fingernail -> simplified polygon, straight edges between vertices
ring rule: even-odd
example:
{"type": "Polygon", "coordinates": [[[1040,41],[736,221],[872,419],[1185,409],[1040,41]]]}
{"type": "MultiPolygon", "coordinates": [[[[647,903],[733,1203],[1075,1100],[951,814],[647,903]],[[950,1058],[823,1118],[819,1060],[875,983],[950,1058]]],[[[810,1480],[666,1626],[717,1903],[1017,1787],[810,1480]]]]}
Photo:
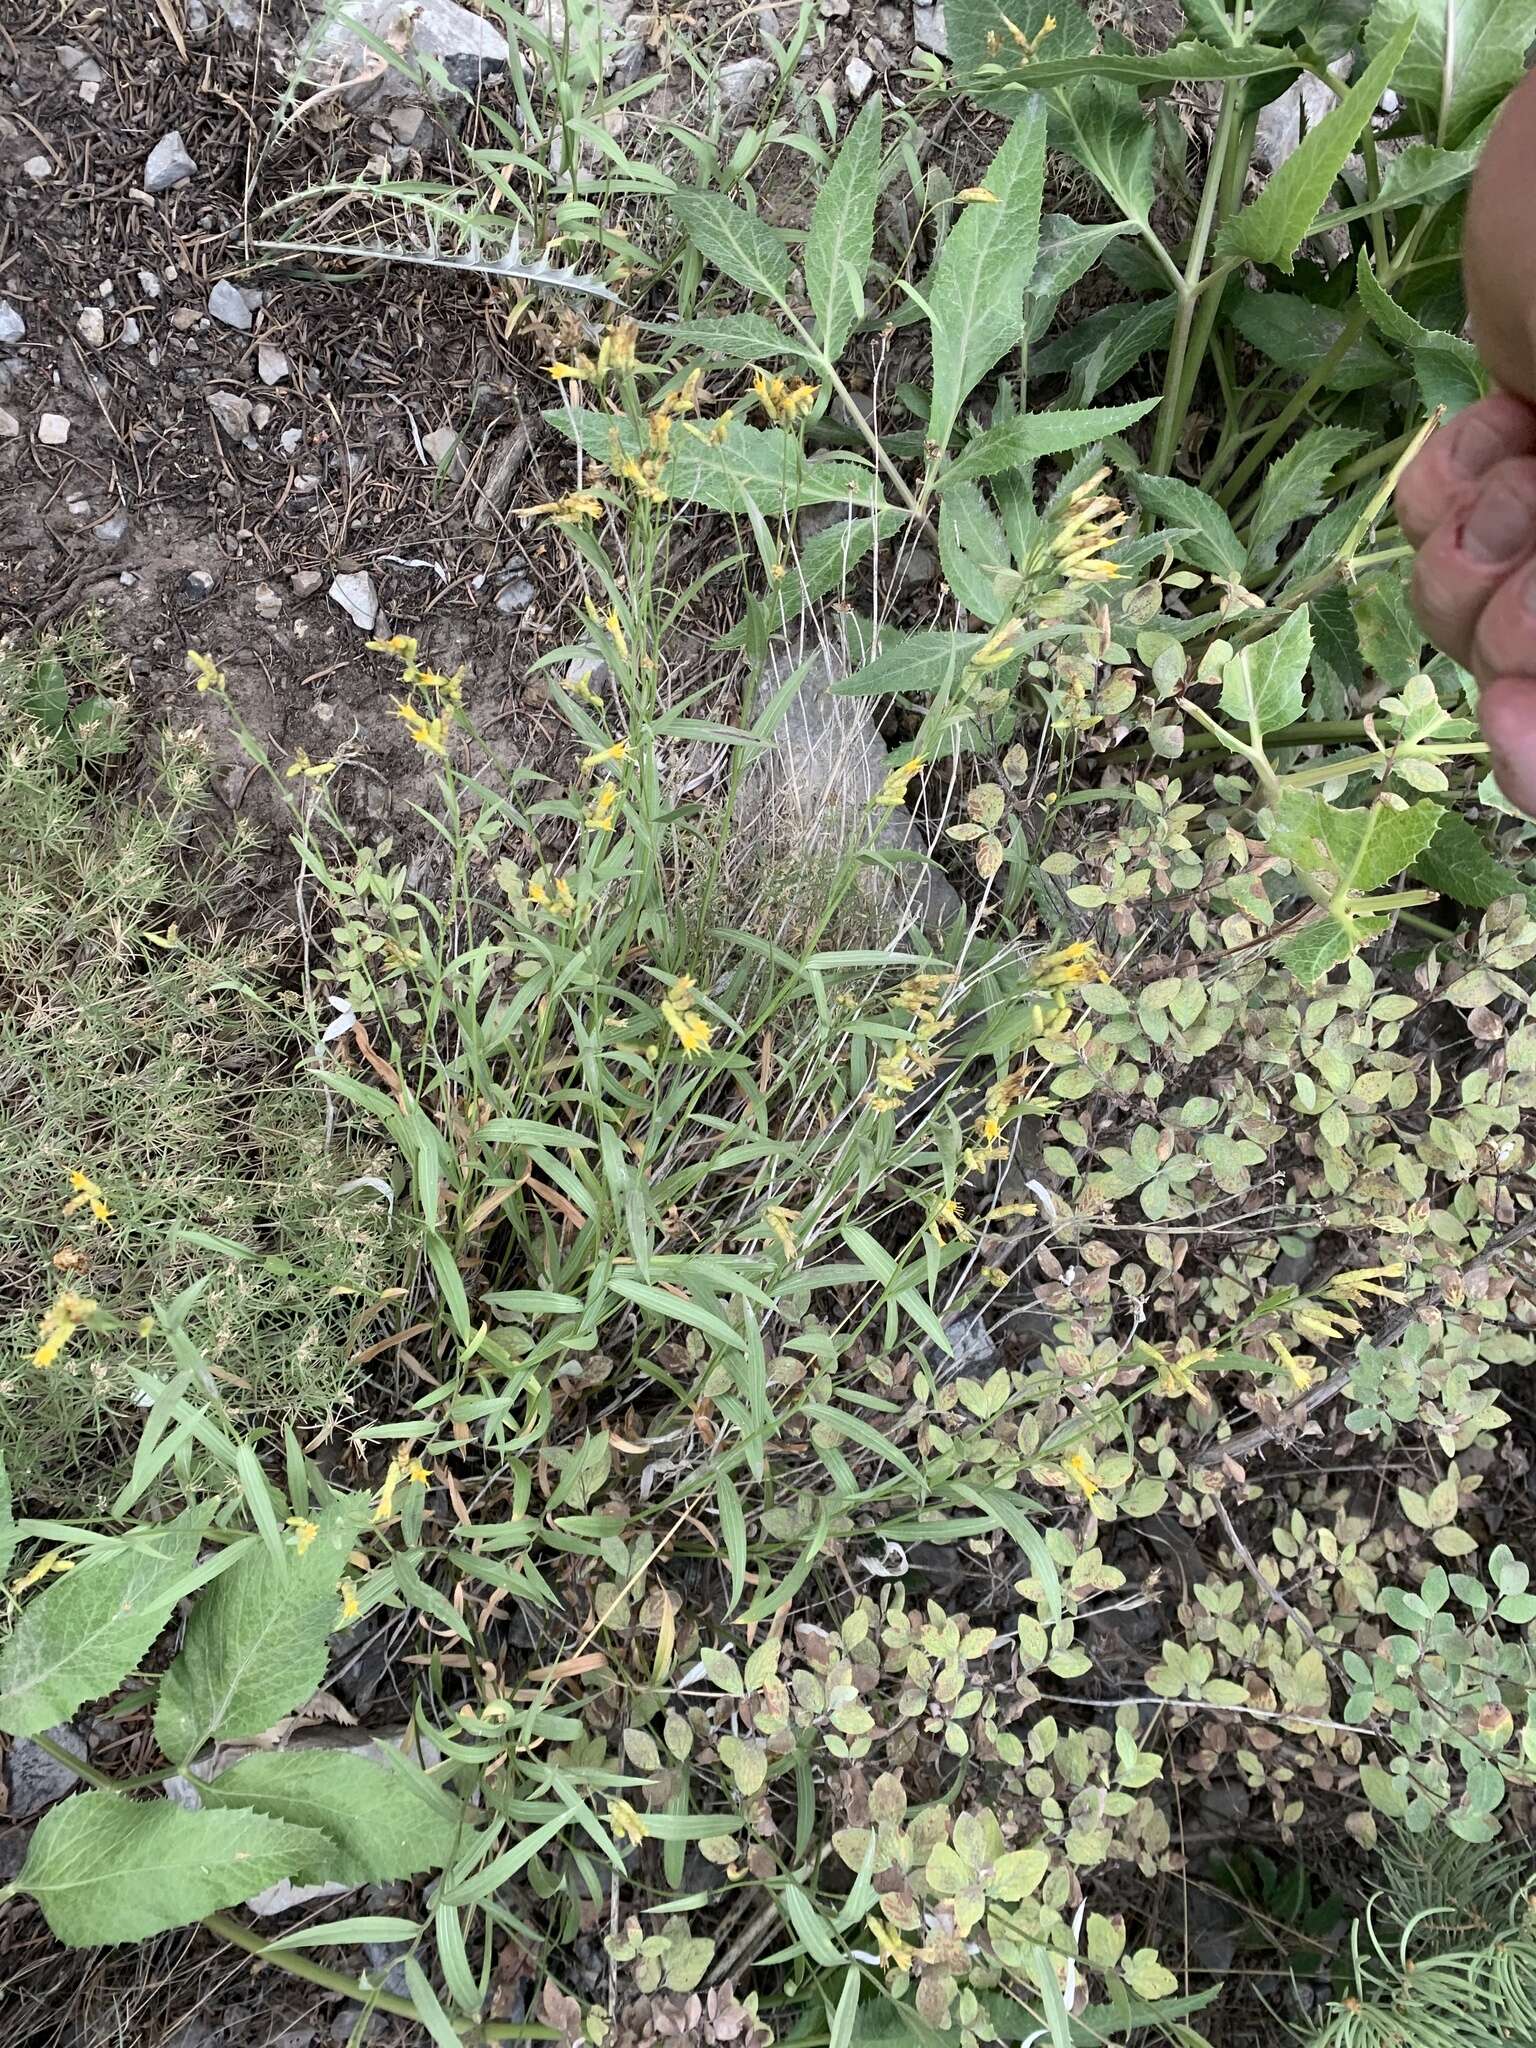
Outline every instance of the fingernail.
{"type": "Polygon", "coordinates": [[[1495,484],[1473,506],[1464,523],[1461,538],[1461,551],[1471,561],[1487,566],[1513,561],[1536,543],[1536,509],[1526,495],[1495,484]]]}
{"type": "Polygon", "coordinates": [[[1451,453],[1452,466],[1464,477],[1473,478],[1482,474],[1504,453],[1506,437],[1493,422],[1468,416],[1457,424],[1452,440],[1451,453]]]}

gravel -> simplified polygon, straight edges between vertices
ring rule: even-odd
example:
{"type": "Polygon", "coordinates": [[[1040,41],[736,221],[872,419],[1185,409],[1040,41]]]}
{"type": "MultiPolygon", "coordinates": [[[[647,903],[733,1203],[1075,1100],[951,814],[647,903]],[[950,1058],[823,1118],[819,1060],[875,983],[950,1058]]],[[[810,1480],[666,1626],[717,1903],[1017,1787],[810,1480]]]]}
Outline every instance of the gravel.
{"type": "Polygon", "coordinates": [[[252,310],[243,293],[230,280],[222,279],[213,286],[208,299],[208,311],[211,316],[228,327],[244,332],[250,331],[253,323],[252,310]]]}
{"type": "Polygon", "coordinates": [[[142,188],[152,194],[163,193],[190,179],[198,167],[187,150],[179,130],[173,130],[161,138],[151,151],[146,161],[142,188]]]}

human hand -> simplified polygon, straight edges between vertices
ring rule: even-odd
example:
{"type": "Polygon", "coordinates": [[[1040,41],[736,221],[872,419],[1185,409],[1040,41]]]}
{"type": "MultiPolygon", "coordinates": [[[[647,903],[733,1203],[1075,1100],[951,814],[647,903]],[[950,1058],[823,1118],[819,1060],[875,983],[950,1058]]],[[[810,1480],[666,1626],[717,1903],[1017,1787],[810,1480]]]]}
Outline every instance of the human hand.
{"type": "Polygon", "coordinates": [[[1484,152],[1469,204],[1465,249],[1467,295],[1475,341],[1503,390],[1464,411],[1429,441],[1398,484],[1397,505],[1403,532],[1419,550],[1414,579],[1415,608],[1426,634],[1478,678],[1480,718],[1495,777],[1511,803],[1536,817],[1536,206],[1536,76],[1534,72],[1508,101],[1484,152]]]}

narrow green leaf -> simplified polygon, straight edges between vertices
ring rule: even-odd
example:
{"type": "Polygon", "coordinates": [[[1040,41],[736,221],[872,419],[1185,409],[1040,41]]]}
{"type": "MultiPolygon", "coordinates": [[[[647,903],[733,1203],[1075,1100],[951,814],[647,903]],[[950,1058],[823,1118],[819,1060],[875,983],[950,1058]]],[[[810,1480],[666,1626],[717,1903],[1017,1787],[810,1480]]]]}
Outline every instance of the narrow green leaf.
{"type": "Polygon", "coordinates": [[[1049,411],[1023,415],[975,436],[941,475],[940,488],[956,483],[997,475],[1047,457],[1075,451],[1124,430],[1142,418],[1158,404],[1156,397],[1123,404],[1090,409],[1049,411]]]}
{"type": "Polygon", "coordinates": [[[338,1584],[347,1555],[366,1514],[366,1504],[351,1496],[327,1509],[302,1556],[294,1539],[276,1559],[265,1548],[249,1552],[219,1578],[192,1610],[180,1652],[162,1682],[155,1722],[156,1739],[164,1754],[177,1764],[185,1762],[215,1736],[230,1740],[255,1738],[311,1696],[324,1677],[328,1639],[338,1613],[338,1584]]]}
{"type": "Polygon", "coordinates": [[[967,204],[949,233],[927,289],[933,349],[933,392],[927,437],[940,447],[946,447],[962,406],[979,379],[1022,339],[1025,294],[1036,265],[1044,183],[1046,122],[1044,104],[1036,100],[1011,129],[980,183],[991,199],[967,204]]]}
{"type": "Polygon", "coordinates": [[[0,1651],[0,1728],[14,1735],[34,1735],[67,1720],[82,1703],[108,1694],[134,1669],[168,1619],[180,1584],[195,1561],[201,1528],[182,1522],[135,1533],[118,1547],[91,1552],[63,1576],[50,1578],[28,1604],[0,1651]]]}
{"type": "Polygon", "coordinates": [[[1166,527],[1187,529],[1178,544],[1178,554],[1195,566],[1229,579],[1240,579],[1246,564],[1246,550],[1239,540],[1224,509],[1204,492],[1178,478],[1140,475],[1132,477],[1132,487],[1141,503],[1166,527]]]}
{"type": "Polygon", "coordinates": [[[248,1756],[219,1774],[206,1788],[205,1801],[214,1808],[241,1807],[316,1832],[327,1845],[321,1863],[305,1874],[310,1882],[335,1880],[351,1884],[389,1882],[440,1869],[453,1859],[467,1832],[460,1820],[418,1795],[380,1760],[342,1750],[316,1747],[248,1756]]]}
{"type": "Polygon", "coordinates": [[[246,1811],[188,1811],[166,1800],[136,1801],[108,1789],[81,1793],[55,1807],[39,1822],[17,1884],[37,1900],[56,1939],[71,1947],[139,1941],[236,1904],[275,1883],[314,1867],[327,1851],[324,1836],[246,1811]]]}
{"type": "Polygon", "coordinates": [[[4,1456],[0,1453],[0,1581],[8,1574],[17,1544],[16,1528],[12,1506],[12,1490],[4,1456]]]}
{"type": "Polygon", "coordinates": [[[713,1482],[722,1539],[730,1572],[730,1608],[733,1612],[743,1595],[748,1559],[748,1549],[746,1525],[739,1494],[728,1472],[722,1468],[715,1471],[713,1482]]]}
{"type": "Polygon", "coordinates": [[[790,1924],[807,1954],[823,1967],[838,1968],[846,1962],[846,1958],[834,1939],[829,1924],[819,1913],[812,1899],[799,1885],[791,1883],[784,1886],[777,1895],[783,1906],[790,1924]]]}
{"type": "Polygon", "coordinates": [[[1109,244],[1130,232],[1128,222],[1082,223],[1062,214],[1045,214],[1042,219],[1035,268],[1028,285],[1024,339],[1033,344],[1045,334],[1061,296],[1089,270],[1109,244]]]}
{"type": "Polygon", "coordinates": [[[996,588],[996,578],[1011,568],[1008,541],[1000,522],[977,485],[960,483],[945,490],[940,509],[940,558],[946,580],[959,603],[990,626],[999,624],[1006,607],[996,588]]]}
{"type": "MultiPolygon", "coordinates": [[[[1264,291],[1233,287],[1225,300],[1226,312],[1241,335],[1293,379],[1301,380],[1319,369],[1345,329],[1345,315],[1314,304],[1301,295],[1278,287],[1264,291]]],[[[1360,334],[1329,371],[1330,388],[1340,392],[1363,389],[1386,380],[1399,370],[1397,362],[1369,333],[1360,334]]]]}
{"type": "Polygon", "coordinates": [[[815,204],[803,254],[804,280],[818,324],[817,338],[829,359],[836,361],[862,315],[865,283],[871,260],[881,157],[882,104],[876,96],[869,100],[844,141],[815,204]]]}
{"type": "Polygon", "coordinates": [[[1380,194],[1382,207],[1398,207],[1448,198],[1471,178],[1486,138],[1487,128],[1477,131],[1457,149],[1444,149],[1427,142],[1410,143],[1384,164],[1380,194]]]}
{"type": "Polygon", "coordinates": [[[740,1351],[746,1347],[743,1335],[720,1317],[685,1294],[677,1294],[622,1272],[610,1274],[609,1284],[613,1292],[656,1317],[664,1324],[675,1322],[697,1328],[728,1349],[740,1351]]]}
{"type": "Polygon", "coordinates": [[[804,344],[795,337],[784,334],[762,315],[747,312],[730,316],[715,317],[703,316],[667,325],[653,323],[654,331],[664,335],[671,346],[696,350],[700,355],[721,361],[750,365],[768,363],[784,356],[802,364],[810,359],[804,344]]]}
{"type": "Polygon", "coordinates": [[[1328,503],[1327,485],[1335,470],[1367,439],[1362,431],[1333,427],[1318,427],[1307,432],[1267,470],[1246,534],[1248,552],[1245,573],[1251,579],[1273,568],[1281,542],[1296,523],[1316,517],[1328,503]]]}
{"type": "Polygon", "coordinates": [[[831,2017],[827,2048],[854,2048],[861,1989],[861,1972],[857,1965],[850,1965],[846,1972],[837,2006],[831,2017]]]}
{"type": "Polygon", "coordinates": [[[782,307],[787,303],[790,275],[789,256],[782,240],[764,223],[718,193],[680,189],[668,195],[668,203],[701,253],[731,280],[765,296],[782,307]]]}
{"type": "Polygon", "coordinates": [[[453,2026],[426,1974],[413,1955],[402,1959],[408,1989],[414,2006],[436,2048],[466,2048],[462,2038],[453,2026]]]}
{"type": "Polygon", "coordinates": [[[1228,718],[1263,735],[1300,721],[1304,708],[1303,684],[1312,658],[1311,614],[1306,605],[1298,607],[1275,633],[1233,654],[1223,672],[1220,706],[1228,718]]]}
{"type": "Polygon", "coordinates": [[[1341,100],[1303,139],[1292,156],[1270,178],[1261,194],[1222,228],[1216,244],[1217,257],[1273,265],[1290,273],[1297,250],[1309,232],[1338,174],[1359,142],[1413,37],[1413,24],[1406,22],[1396,29],[1341,100]]]}
{"type": "Polygon", "coordinates": [[[1140,53],[1130,49],[1105,49],[1075,57],[1059,57],[1049,53],[1026,61],[1014,45],[1012,65],[1007,48],[991,66],[984,66],[973,82],[990,94],[1020,96],[1072,84],[1080,80],[1107,80],[1134,86],[1244,79],[1299,71],[1296,52],[1259,43],[1221,46],[1189,39],[1162,51],[1140,53]]]}

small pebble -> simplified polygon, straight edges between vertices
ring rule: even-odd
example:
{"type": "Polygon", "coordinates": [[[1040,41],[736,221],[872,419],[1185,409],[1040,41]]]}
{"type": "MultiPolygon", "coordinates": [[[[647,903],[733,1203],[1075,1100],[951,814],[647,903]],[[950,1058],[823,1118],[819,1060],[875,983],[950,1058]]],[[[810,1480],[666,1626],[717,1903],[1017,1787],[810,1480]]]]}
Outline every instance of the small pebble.
{"type": "Polygon", "coordinates": [[[232,438],[239,439],[249,433],[251,426],[252,403],[242,395],[221,390],[208,393],[206,401],[210,411],[221,429],[232,438]]]}
{"type": "Polygon", "coordinates": [[[137,274],[137,280],[141,290],[147,299],[156,300],[161,296],[162,286],[161,281],[157,274],[150,270],[140,269],[137,274]]]}
{"type": "Polygon", "coordinates": [[[291,427],[284,430],[279,437],[279,445],[282,453],[289,458],[296,456],[302,446],[303,438],[303,430],[297,427],[291,427]]]}
{"type": "Polygon", "coordinates": [[[262,383],[270,387],[276,386],[288,378],[290,371],[287,357],[283,352],[266,344],[259,344],[257,355],[258,374],[262,383]]]}
{"type": "Polygon", "coordinates": [[[71,516],[79,521],[91,517],[92,508],[89,501],[81,496],[67,500],[67,508],[71,516]]]}
{"type": "Polygon", "coordinates": [[[23,166],[24,173],[35,182],[44,182],[54,175],[54,166],[48,157],[40,154],[27,159],[23,166]]]}
{"type": "Polygon", "coordinates": [[[245,297],[233,283],[226,279],[221,279],[214,285],[207,302],[207,309],[210,315],[225,325],[242,332],[250,331],[252,324],[252,310],[245,297]]]}
{"type": "Polygon", "coordinates": [[[77,321],[77,329],[82,340],[93,349],[103,347],[105,340],[104,316],[100,306],[88,305],[81,312],[77,321]]]}
{"type": "Polygon", "coordinates": [[[506,615],[514,615],[522,612],[533,602],[536,595],[536,587],[528,577],[521,573],[515,573],[499,587],[495,601],[497,610],[506,615]]]}
{"type": "Polygon", "coordinates": [[[46,412],[41,415],[37,429],[37,438],[40,443],[49,446],[63,446],[68,442],[71,424],[67,417],[53,412],[46,412]]]}
{"type": "Polygon", "coordinates": [[[851,97],[857,101],[862,101],[874,80],[873,68],[859,56],[850,58],[845,68],[845,78],[851,97]]]}
{"type": "Polygon", "coordinates": [[[22,314],[8,300],[0,300],[0,345],[16,343],[25,338],[26,326],[22,314]]]}
{"type": "Polygon", "coordinates": [[[0,439],[9,439],[18,437],[20,433],[20,423],[18,418],[4,408],[0,408],[0,439]]]}
{"type": "Polygon", "coordinates": [[[207,571],[195,569],[187,572],[182,581],[180,594],[187,603],[203,603],[213,594],[215,578],[207,571]]]}
{"type": "Polygon", "coordinates": [[[312,570],[301,570],[292,572],[288,580],[295,598],[305,600],[314,595],[320,588],[324,579],[320,572],[312,570]]]}
{"type": "Polygon", "coordinates": [[[125,538],[130,523],[126,510],[120,508],[97,522],[93,530],[97,539],[104,545],[115,545],[125,538]]]}
{"type": "Polygon", "coordinates": [[[143,189],[152,194],[163,193],[186,181],[195,173],[197,166],[187,150],[179,130],[173,130],[161,138],[151,151],[146,161],[143,179],[143,189]]]}
{"type": "Polygon", "coordinates": [[[270,422],[273,415],[271,406],[265,403],[258,402],[253,404],[251,416],[253,425],[256,431],[263,431],[270,422]]]}
{"type": "Polygon", "coordinates": [[[336,576],[331,583],[329,595],[348,615],[361,630],[372,632],[379,614],[379,598],[373,579],[365,572],[346,572],[336,576]]]}
{"type": "Polygon", "coordinates": [[[135,346],[141,338],[141,330],[139,322],[132,315],[124,316],[120,336],[120,343],[125,346],[135,346]]]}
{"type": "Polygon", "coordinates": [[[918,45],[941,57],[948,57],[949,50],[943,5],[913,6],[913,34],[918,45]]]}
{"type": "Polygon", "coordinates": [[[174,331],[185,332],[198,325],[203,316],[194,307],[179,307],[171,313],[171,324],[174,331]]]}
{"type": "Polygon", "coordinates": [[[281,616],[282,602],[279,592],[269,583],[263,582],[257,586],[253,595],[254,607],[258,617],[268,622],[274,622],[281,616]]]}

